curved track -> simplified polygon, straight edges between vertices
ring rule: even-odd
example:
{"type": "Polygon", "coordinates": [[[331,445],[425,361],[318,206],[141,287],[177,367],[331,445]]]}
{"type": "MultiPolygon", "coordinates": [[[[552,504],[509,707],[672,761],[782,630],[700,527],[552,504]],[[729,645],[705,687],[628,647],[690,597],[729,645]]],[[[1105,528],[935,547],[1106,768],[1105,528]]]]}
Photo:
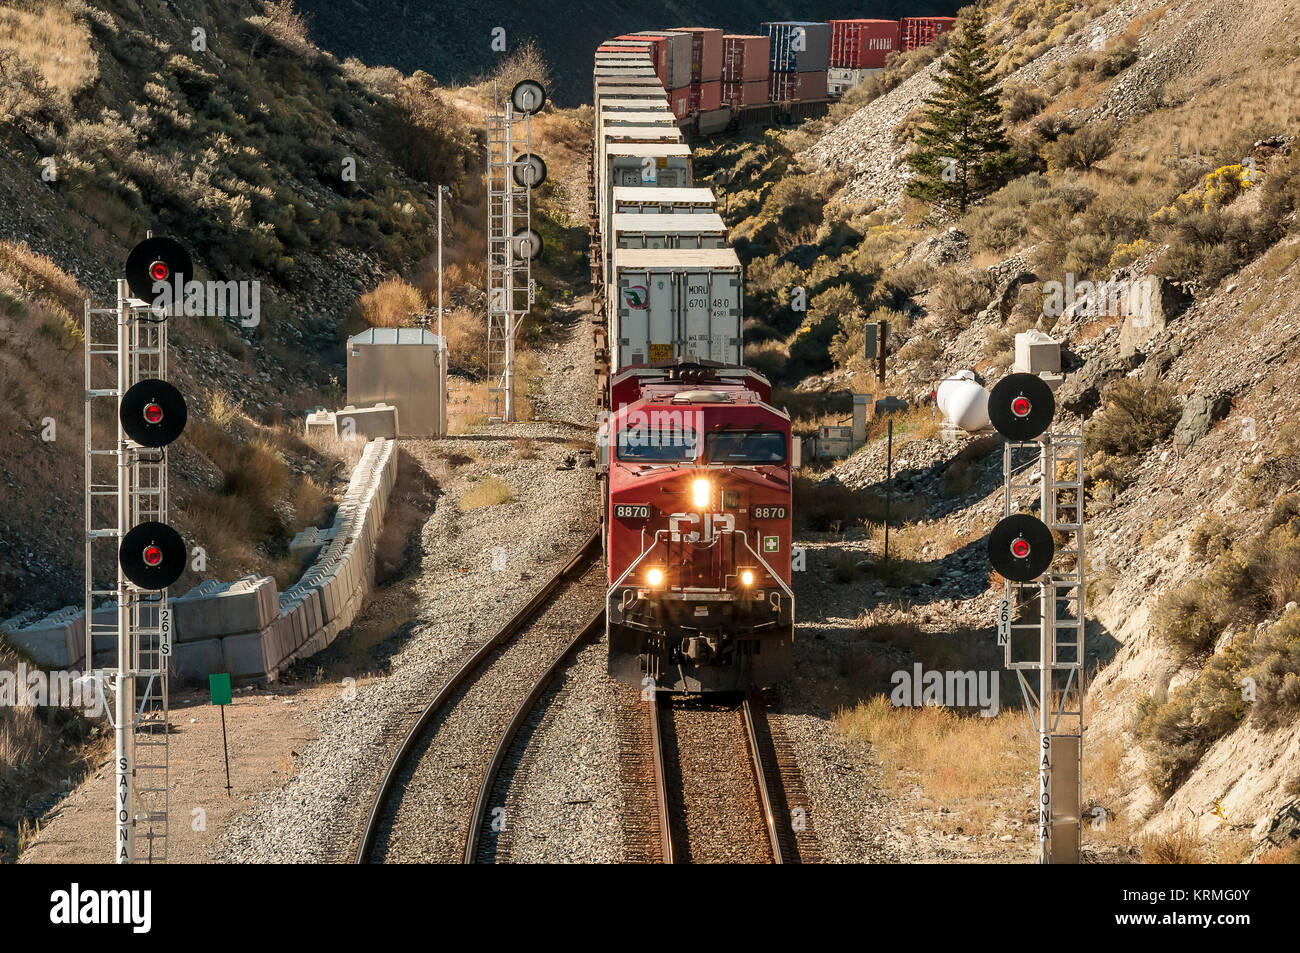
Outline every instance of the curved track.
{"type": "Polygon", "coordinates": [[[516,710],[498,743],[483,778],[474,806],[464,853],[464,863],[471,864],[479,862],[484,844],[483,834],[490,801],[508,754],[520,729],[530,716],[552,682],[578,648],[603,631],[605,620],[605,610],[601,608],[555,658],[533,685],[525,699],[516,710]]]}
{"type": "MultiPolygon", "coordinates": [[[[398,782],[414,765],[416,753],[438,729],[436,724],[451,706],[452,699],[478,675],[488,667],[498,651],[510,643],[538,617],[560,587],[581,577],[600,556],[600,534],[598,530],[586,540],[566,566],[554,575],[519,612],[490,638],[483,642],[441,687],[406,734],[394,755],[379,786],[354,861],[359,864],[381,859],[376,856],[376,842],[381,829],[395,814],[402,798],[398,782]]],[[[513,735],[528,712],[524,710],[511,722],[486,771],[463,856],[472,861],[472,847],[482,826],[482,791],[491,789],[493,779],[513,735]]],[[[530,711],[569,653],[603,623],[603,612],[586,624],[580,633],[551,664],[530,693],[524,707],[530,711]]]]}

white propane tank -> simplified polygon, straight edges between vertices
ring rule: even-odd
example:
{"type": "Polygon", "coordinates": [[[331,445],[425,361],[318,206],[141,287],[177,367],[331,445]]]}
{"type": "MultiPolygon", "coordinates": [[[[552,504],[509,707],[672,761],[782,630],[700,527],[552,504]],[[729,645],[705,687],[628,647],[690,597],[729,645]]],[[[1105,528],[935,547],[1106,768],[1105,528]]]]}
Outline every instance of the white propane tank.
{"type": "Polygon", "coordinates": [[[988,401],[989,395],[986,389],[976,381],[975,374],[970,370],[961,370],[944,380],[937,389],[936,402],[940,410],[953,425],[968,432],[977,432],[989,426],[988,401]]]}

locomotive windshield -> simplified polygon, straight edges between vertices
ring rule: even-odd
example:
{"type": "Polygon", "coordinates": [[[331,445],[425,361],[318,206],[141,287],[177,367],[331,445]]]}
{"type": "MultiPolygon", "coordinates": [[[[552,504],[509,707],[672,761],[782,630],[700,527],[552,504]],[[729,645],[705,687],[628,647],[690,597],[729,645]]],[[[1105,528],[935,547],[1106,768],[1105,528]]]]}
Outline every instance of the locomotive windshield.
{"type": "Polygon", "coordinates": [[[723,431],[706,434],[705,455],[708,462],[726,464],[780,464],[786,460],[786,441],[783,433],[764,431],[723,431]]]}
{"type": "Polygon", "coordinates": [[[696,433],[689,429],[636,426],[619,431],[617,438],[617,455],[619,460],[627,462],[656,463],[677,463],[695,460],[697,443],[696,433]]]}

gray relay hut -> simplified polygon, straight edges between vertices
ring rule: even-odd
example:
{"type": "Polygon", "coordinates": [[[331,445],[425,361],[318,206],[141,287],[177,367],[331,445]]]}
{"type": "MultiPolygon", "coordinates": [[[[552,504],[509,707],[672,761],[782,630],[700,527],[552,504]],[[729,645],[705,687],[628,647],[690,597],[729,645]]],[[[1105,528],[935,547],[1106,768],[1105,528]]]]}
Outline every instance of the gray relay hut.
{"type": "Polygon", "coordinates": [[[397,436],[402,437],[442,437],[447,431],[446,385],[447,355],[445,340],[430,331],[417,328],[373,328],[350,337],[347,343],[347,402],[359,408],[387,402],[397,408],[397,436]]]}

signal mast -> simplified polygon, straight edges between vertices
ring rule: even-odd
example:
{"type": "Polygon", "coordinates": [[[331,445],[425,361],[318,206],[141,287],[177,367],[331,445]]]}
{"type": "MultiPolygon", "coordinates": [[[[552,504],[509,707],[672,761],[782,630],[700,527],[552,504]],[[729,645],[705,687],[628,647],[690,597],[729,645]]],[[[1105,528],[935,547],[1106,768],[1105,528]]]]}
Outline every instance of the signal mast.
{"type": "Polygon", "coordinates": [[[85,451],[84,467],[86,670],[101,692],[107,684],[113,693],[115,838],[114,859],[116,863],[166,862],[168,837],[168,662],[172,652],[172,623],[166,591],[184,571],[187,552],[181,537],[166,523],[168,502],[167,446],[180,436],[188,419],[185,399],[167,380],[167,320],[192,265],[187,251],[174,240],[150,237],[130,250],[113,308],[84,307],[85,451]],[[93,601],[111,598],[115,601],[97,614],[107,617],[97,622],[93,601]],[[109,564],[116,572],[110,584],[109,564]]]}
{"type": "Polygon", "coordinates": [[[1082,822],[1082,759],[1086,574],[1084,542],[1084,458],[1082,422],[1077,433],[1052,432],[1055,402],[1050,386],[1035,374],[1015,373],[1001,379],[989,395],[989,419],[1004,438],[1004,517],[989,535],[988,556],[993,567],[1004,579],[997,640],[1004,648],[1005,666],[1015,672],[1032,721],[1039,736],[1038,863],[1079,863],[1082,822]],[[1037,493],[1039,515],[1020,511],[1020,501],[1037,493]],[[1020,622],[1017,617],[1031,614],[1036,601],[1038,618],[1020,622]],[[1036,689],[1025,674],[1037,672],[1036,689]]]}

